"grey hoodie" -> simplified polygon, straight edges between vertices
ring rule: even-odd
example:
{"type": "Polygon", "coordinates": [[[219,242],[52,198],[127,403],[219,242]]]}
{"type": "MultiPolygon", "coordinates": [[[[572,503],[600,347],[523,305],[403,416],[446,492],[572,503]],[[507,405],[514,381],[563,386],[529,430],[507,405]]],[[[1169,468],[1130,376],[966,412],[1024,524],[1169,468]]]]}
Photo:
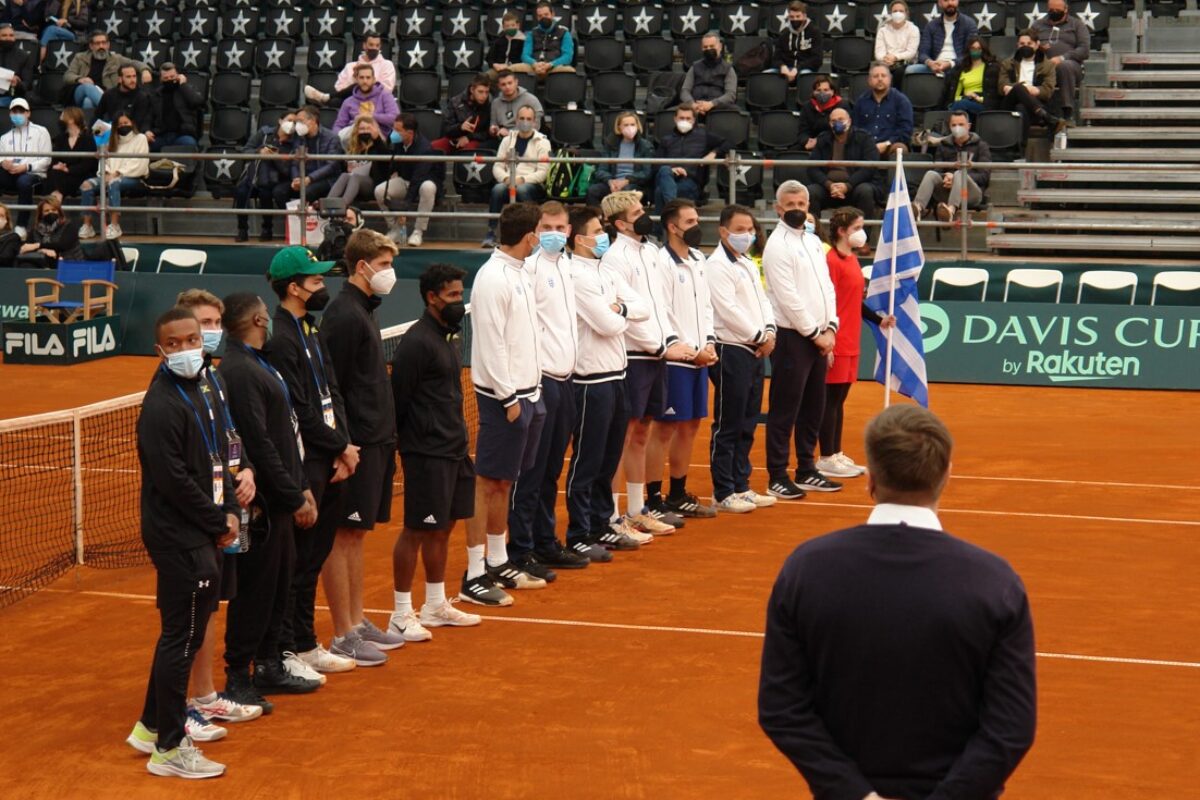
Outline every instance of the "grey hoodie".
{"type": "Polygon", "coordinates": [[[535,115],[535,129],[540,129],[544,112],[541,104],[537,97],[521,87],[515,97],[511,100],[507,100],[501,95],[492,100],[491,111],[491,124],[504,128],[511,129],[515,127],[517,113],[520,108],[526,106],[533,108],[535,115]]]}

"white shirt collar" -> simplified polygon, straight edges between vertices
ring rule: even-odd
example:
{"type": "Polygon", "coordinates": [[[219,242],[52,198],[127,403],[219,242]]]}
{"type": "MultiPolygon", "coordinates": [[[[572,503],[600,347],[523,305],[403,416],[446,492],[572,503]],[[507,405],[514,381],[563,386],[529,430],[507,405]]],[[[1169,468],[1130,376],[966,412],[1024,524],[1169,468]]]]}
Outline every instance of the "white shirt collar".
{"type": "Polygon", "coordinates": [[[904,525],[941,531],[943,527],[935,511],[925,507],[887,503],[880,503],[875,506],[867,521],[867,525],[904,525]]]}
{"type": "Polygon", "coordinates": [[[516,258],[503,251],[498,246],[493,253],[493,257],[500,261],[501,263],[519,270],[524,269],[524,261],[516,258]]]}

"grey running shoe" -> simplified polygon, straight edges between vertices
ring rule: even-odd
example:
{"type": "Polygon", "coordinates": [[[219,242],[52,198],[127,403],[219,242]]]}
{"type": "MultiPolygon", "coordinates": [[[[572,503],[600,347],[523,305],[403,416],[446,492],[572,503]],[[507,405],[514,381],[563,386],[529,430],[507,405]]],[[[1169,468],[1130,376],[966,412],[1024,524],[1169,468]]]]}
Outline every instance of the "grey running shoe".
{"type": "Polygon", "coordinates": [[[569,551],[588,558],[590,562],[607,563],[613,561],[613,556],[606,548],[590,539],[576,541],[570,545],[569,551]]]}
{"type": "Polygon", "coordinates": [[[334,654],[355,660],[356,666],[365,667],[380,666],[387,663],[388,656],[374,645],[363,640],[357,629],[352,629],[345,637],[333,637],[330,650],[334,654]]]}
{"type": "Polygon", "coordinates": [[[513,598],[501,589],[496,583],[493,577],[486,572],[482,575],[472,579],[468,579],[467,574],[464,572],[459,598],[482,606],[499,607],[509,606],[513,604],[513,598]]]}
{"type": "Polygon", "coordinates": [[[224,773],[225,766],[204,757],[201,751],[194,746],[190,738],[184,737],[176,748],[165,752],[155,749],[147,763],[147,770],[154,775],[169,777],[179,777],[187,779],[203,779],[217,777],[224,773]]]}
{"type": "Polygon", "coordinates": [[[403,646],[405,642],[403,635],[379,629],[365,616],[357,629],[363,640],[374,645],[381,651],[387,651],[397,649],[403,646]]]}
{"type": "Polygon", "coordinates": [[[717,510],[710,506],[702,504],[695,495],[686,492],[681,498],[666,497],[665,502],[667,509],[671,512],[685,517],[698,518],[711,518],[717,516],[717,510]]]}

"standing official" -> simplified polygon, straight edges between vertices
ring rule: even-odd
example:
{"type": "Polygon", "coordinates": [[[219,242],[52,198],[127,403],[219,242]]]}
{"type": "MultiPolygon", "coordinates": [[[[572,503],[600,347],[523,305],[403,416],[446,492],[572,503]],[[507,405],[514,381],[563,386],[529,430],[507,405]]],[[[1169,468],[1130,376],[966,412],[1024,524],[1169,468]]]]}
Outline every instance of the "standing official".
{"type": "Polygon", "coordinates": [[[763,256],[763,267],[773,314],[779,327],[776,347],[771,355],[772,375],[769,398],[766,450],[770,494],[784,500],[801,500],[807,491],[838,492],[842,485],[826,479],[815,469],[814,454],[824,409],[827,357],[833,350],[837,328],[836,299],[820,238],[805,230],[808,208],[808,191],[801,182],[788,180],[776,190],[775,209],[780,221],[768,239],[763,256]],[[797,463],[795,483],[788,477],[789,449],[794,434],[797,463]]]}
{"type": "Polygon", "coordinates": [[[392,551],[395,606],[387,629],[410,642],[431,640],[430,627],[479,625],[481,617],[461,612],[448,603],[444,589],[449,538],[458,520],[469,519],[474,515],[475,470],[469,455],[469,437],[463,413],[462,368],[458,339],[465,312],[463,278],[466,272],[450,264],[433,264],[422,273],[419,286],[426,311],[401,338],[393,359],[391,375],[398,445],[404,477],[404,525],[392,551]],[[418,617],[412,604],[412,588],[418,557],[424,560],[426,583],[425,602],[418,617]]]}
{"type": "Polygon", "coordinates": [[[719,221],[720,243],[707,260],[718,364],[708,371],[715,392],[709,458],[715,499],[720,510],[740,513],[775,504],[776,498],[769,495],[759,495],[750,488],[749,479],[752,473],[750,454],[761,410],[764,381],[764,361],[774,349],[776,337],[775,318],[760,279],[759,270],[747,254],[756,242],[753,211],[745,206],[729,205],[722,210],[719,221]]]}

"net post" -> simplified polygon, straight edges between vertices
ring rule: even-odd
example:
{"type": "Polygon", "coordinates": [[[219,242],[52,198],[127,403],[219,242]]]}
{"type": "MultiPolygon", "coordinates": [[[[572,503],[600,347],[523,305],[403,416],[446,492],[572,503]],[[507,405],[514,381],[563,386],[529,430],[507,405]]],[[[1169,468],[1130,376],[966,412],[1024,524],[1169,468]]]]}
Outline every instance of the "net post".
{"type": "Polygon", "coordinates": [[[82,415],[77,408],[72,415],[73,458],[72,463],[74,508],[73,513],[75,532],[74,538],[75,544],[76,566],[84,565],[83,501],[81,430],[82,415]]]}

